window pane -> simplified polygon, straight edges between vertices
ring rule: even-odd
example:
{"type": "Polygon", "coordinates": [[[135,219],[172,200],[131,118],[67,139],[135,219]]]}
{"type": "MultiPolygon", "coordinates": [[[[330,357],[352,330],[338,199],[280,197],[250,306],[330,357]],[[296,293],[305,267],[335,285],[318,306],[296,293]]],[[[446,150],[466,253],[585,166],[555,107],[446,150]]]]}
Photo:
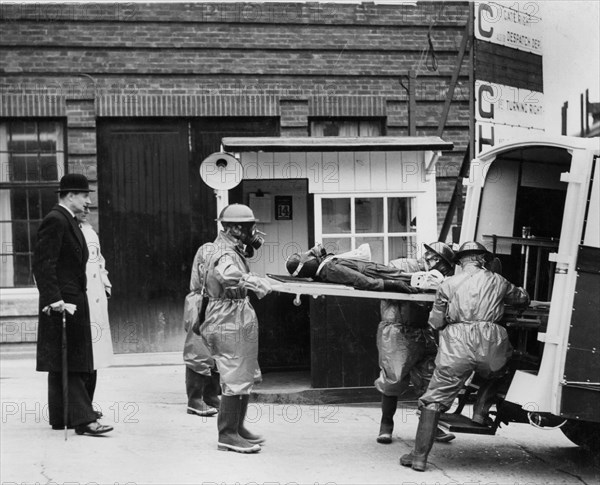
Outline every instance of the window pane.
{"type": "Polygon", "coordinates": [[[8,216],[10,220],[11,219],[26,220],[28,216],[27,211],[27,189],[13,189],[11,192],[11,200],[12,214],[8,216]]]}
{"type": "Polygon", "coordinates": [[[351,249],[351,238],[323,238],[322,243],[328,253],[338,254],[352,250],[351,249]]]}
{"type": "Polygon", "coordinates": [[[38,155],[31,155],[26,157],[26,161],[27,165],[26,170],[26,180],[29,182],[33,182],[35,183],[40,181],[40,173],[39,169],[40,161],[38,155]]]}
{"type": "Polygon", "coordinates": [[[354,121],[340,121],[339,124],[339,131],[338,135],[342,137],[359,137],[359,129],[358,122],[354,121]]]}
{"type": "Polygon", "coordinates": [[[44,154],[39,156],[39,179],[42,181],[54,181],[58,180],[58,157],[53,154],[44,154]]]}
{"type": "Polygon", "coordinates": [[[29,189],[27,192],[27,199],[29,214],[29,219],[35,219],[39,218],[40,210],[40,203],[39,190],[35,189],[29,189]]]}
{"type": "Polygon", "coordinates": [[[388,198],[388,232],[416,232],[416,217],[414,217],[415,211],[415,198],[395,198],[388,198]]]}
{"type": "Polygon", "coordinates": [[[41,219],[51,210],[58,201],[57,196],[55,189],[51,188],[47,188],[43,189],[40,189],[41,199],[42,200],[41,213],[36,217],[41,219]]]}
{"type": "Polygon", "coordinates": [[[13,221],[12,228],[13,233],[12,236],[13,248],[14,252],[29,252],[29,225],[27,221],[13,221]]]}
{"type": "Polygon", "coordinates": [[[359,136],[363,137],[368,136],[381,136],[381,123],[378,121],[365,120],[367,121],[359,121],[359,136]]]}
{"type": "Polygon", "coordinates": [[[10,124],[10,137],[8,145],[8,150],[11,151],[25,152],[32,151],[37,151],[39,147],[38,142],[38,138],[36,126],[36,122],[26,121],[12,121],[10,124]]]}
{"type": "Polygon", "coordinates": [[[28,162],[30,158],[37,158],[37,155],[30,155],[22,153],[14,153],[9,155],[9,181],[27,181],[27,168],[28,162]]]}
{"type": "Polygon", "coordinates": [[[377,263],[384,264],[384,242],[383,237],[364,237],[360,238],[356,237],[356,248],[362,244],[368,243],[370,247],[371,253],[372,261],[377,263]]]}
{"type": "Polygon", "coordinates": [[[416,239],[413,237],[390,237],[389,240],[389,260],[399,259],[400,258],[418,258],[418,249],[416,243],[416,239]]]}
{"type": "Polygon", "coordinates": [[[326,234],[335,233],[349,233],[351,228],[350,221],[350,198],[324,199],[322,201],[322,233],[326,234]]]}
{"type": "Polygon", "coordinates": [[[14,268],[14,286],[30,286],[34,285],[31,269],[30,255],[16,255],[14,258],[15,263],[14,268]]]}
{"type": "Polygon", "coordinates": [[[37,221],[30,222],[29,227],[29,247],[32,254],[35,247],[35,246],[37,238],[37,232],[41,221],[37,221]]]}
{"type": "Polygon", "coordinates": [[[383,198],[355,198],[355,225],[357,233],[379,233],[383,232],[383,198]]]}
{"type": "MultiPolygon", "coordinates": [[[[0,274],[0,287],[12,287],[15,285],[14,280],[14,256],[10,255],[2,254],[0,257],[0,265],[1,269],[0,274]]],[[[7,250],[4,244],[3,244],[2,252],[7,250]]]]}
{"type": "Polygon", "coordinates": [[[60,130],[60,125],[56,122],[49,122],[39,122],[38,126],[39,130],[39,146],[41,151],[48,152],[56,152],[62,144],[59,138],[62,134],[60,130]]]}
{"type": "MultiPolygon", "coordinates": [[[[12,233],[12,224],[9,222],[0,222],[0,240],[1,244],[0,249],[0,253],[5,254],[13,254],[12,233]]],[[[4,264],[4,259],[0,259],[3,266],[4,264]]]]}

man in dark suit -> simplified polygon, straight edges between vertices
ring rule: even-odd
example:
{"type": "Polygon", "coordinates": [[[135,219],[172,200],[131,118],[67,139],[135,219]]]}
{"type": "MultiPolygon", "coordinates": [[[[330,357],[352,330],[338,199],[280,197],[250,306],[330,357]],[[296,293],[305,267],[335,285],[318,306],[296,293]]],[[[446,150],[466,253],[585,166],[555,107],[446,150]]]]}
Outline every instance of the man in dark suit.
{"type": "Polygon", "coordinates": [[[80,174],[67,174],[60,180],[59,201],[42,221],[38,230],[33,262],[33,270],[40,297],[37,348],[37,371],[48,372],[49,419],[53,429],[61,429],[66,425],[75,428],[76,433],[96,435],[112,431],[112,427],[100,424],[87,390],[94,374],[90,319],[86,291],[86,265],[88,257],[88,249],[76,218],[90,203],[88,179],[80,174]],[[66,312],[66,324],[68,367],[68,423],[63,422],[62,375],[62,312],[66,312]],[[73,314],[68,313],[69,304],[77,307],[73,314]]]}

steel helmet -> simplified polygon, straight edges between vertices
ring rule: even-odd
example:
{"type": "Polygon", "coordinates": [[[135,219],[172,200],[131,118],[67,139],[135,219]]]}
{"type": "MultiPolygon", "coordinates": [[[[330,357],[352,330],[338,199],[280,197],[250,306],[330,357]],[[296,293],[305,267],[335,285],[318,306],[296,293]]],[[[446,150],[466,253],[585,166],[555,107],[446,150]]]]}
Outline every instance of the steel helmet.
{"type": "Polygon", "coordinates": [[[248,206],[241,204],[230,204],[224,208],[221,212],[219,216],[216,220],[222,222],[244,223],[245,222],[258,222],[258,219],[256,219],[252,210],[248,206]]]}
{"type": "Polygon", "coordinates": [[[473,241],[469,241],[462,244],[457,252],[455,256],[456,260],[458,260],[467,255],[472,254],[480,254],[485,255],[489,254],[488,250],[481,244],[477,242],[473,241]]]}
{"type": "Polygon", "coordinates": [[[442,242],[434,242],[429,245],[424,244],[425,249],[434,253],[444,260],[448,264],[452,267],[455,256],[454,251],[446,244],[442,242]]]}

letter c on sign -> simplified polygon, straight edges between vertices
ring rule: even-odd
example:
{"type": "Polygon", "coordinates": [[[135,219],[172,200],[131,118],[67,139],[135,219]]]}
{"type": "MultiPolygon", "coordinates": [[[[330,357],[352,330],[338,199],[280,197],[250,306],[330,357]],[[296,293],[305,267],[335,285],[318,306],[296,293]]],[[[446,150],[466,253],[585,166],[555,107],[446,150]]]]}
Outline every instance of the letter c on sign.
{"type": "Polygon", "coordinates": [[[478,23],[478,27],[479,31],[482,36],[487,38],[491,38],[494,30],[492,27],[490,30],[484,30],[482,23],[483,11],[485,11],[489,13],[492,18],[494,13],[492,9],[489,5],[484,3],[480,3],[479,6],[478,23]]]}
{"type": "Polygon", "coordinates": [[[494,89],[489,85],[484,84],[479,87],[478,98],[479,99],[478,106],[479,113],[482,118],[489,118],[494,119],[494,107],[493,103],[490,103],[490,107],[489,111],[483,111],[483,93],[486,92],[490,94],[493,99],[494,93],[494,89]]]}

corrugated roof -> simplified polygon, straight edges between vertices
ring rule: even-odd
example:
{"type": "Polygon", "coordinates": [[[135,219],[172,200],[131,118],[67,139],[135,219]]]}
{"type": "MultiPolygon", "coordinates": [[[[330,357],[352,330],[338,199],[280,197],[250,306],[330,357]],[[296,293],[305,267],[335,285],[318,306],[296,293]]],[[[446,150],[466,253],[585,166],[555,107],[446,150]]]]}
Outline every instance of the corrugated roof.
{"type": "Polygon", "coordinates": [[[446,151],[453,149],[453,143],[445,141],[438,137],[395,137],[382,136],[378,137],[226,137],[221,140],[224,150],[231,152],[254,152],[258,151],[271,152],[281,152],[296,151],[301,152],[314,151],[318,152],[327,151],[417,151],[421,150],[446,151]]]}

